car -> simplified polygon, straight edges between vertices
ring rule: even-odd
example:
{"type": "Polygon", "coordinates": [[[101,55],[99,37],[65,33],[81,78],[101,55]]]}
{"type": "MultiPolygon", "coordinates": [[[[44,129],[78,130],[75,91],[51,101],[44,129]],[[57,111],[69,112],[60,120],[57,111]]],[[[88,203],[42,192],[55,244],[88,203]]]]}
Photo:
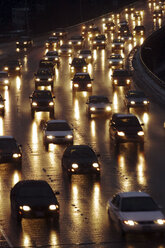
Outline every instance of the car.
{"type": "Polygon", "coordinates": [[[86,103],[87,105],[87,113],[88,117],[91,117],[93,115],[108,115],[108,117],[111,113],[112,109],[111,104],[112,104],[109,100],[107,96],[101,95],[92,95],[91,97],[90,95],[86,103]]]}
{"type": "Polygon", "coordinates": [[[120,22],[119,26],[118,33],[122,35],[125,34],[126,34],[130,32],[129,27],[127,22],[120,22]]]}
{"type": "Polygon", "coordinates": [[[73,50],[71,45],[67,44],[62,44],[59,49],[59,51],[58,51],[61,56],[72,56],[73,50]]]}
{"type": "Polygon", "coordinates": [[[4,116],[5,112],[5,101],[6,101],[2,96],[0,93],[0,115],[4,116]]]}
{"type": "Polygon", "coordinates": [[[49,70],[53,76],[54,74],[55,76],[55,64],[51,61],[43,59],[42,58],[39,62],[39,68],[43,70],[49,70]]]}
{"type": "Polygon", "coordinates": [[[71,67],[70,66],[71,70],[71,73],[82,72],[87,72],[87,63],[84,58],[82,58],[74,57],[70,65],[71,67]]]}
{"type": "Polygon", "coordinates": [[[11,75],[15,75],[20,76],[21,74],[22,65],[19,59],[12,59],[10,60],[9,60],[4,64],[3,69],[4,71],[8,72],[9,76],[11,75]]]}
{"type": "Polygon", "coordinates": [[[155,9],[153,13],[153,19],[154,21],[158,19],[161,19],[163,17],[163,13],[161,9],[155,9]]]}
{"type": "Polygon", "coordinates": [[[106,45],[106,38],[104,34],[100,34],[100,35],[95,36],[92,42],[92,45],[93,49],[100,48],[105,49],[106,45]]]}
{"type": "Polygon", "coordinates": [[[51,86],[51,90],[53,90],[54,82],[54,76],[50,70],[48,69],[44,69],[40,68],[36,71],[38,72],[34,74],[35,76],[35,89],[38,89],[38,87],[43,86],[51,86]]]}
{"type": "Polygon", "coordinates": [[[62,166],[63,170],[67,172],[68,176],[70,176],[73,174],[94,174],[99,177],[100,175],[100,164],[98,160],[98,157],[91,147],[87,145],[75,145],[71,146],[68,146],[65,150],[62,157],[62,166]]]}
{"type": "Polygon", "coordinates": [[[31,37],[27,36],[21,36],[16,42],[16,51],[18,52],[22,51],[26,51],[31,48],[33,47],[33,41],[31,37]]]}
{"type": "Polygon", "coordinates": [[[87,62],[91,62],[92,60],[92,56],[93,58],[91,50],[87,49],[82,49],[84,50],[80,50],[79,54],[79,58],[84,58],[87,62]]]}
{"type": "Polygon", "coordinates": [[[115,23],[111,21],[112,22],[108,22],[104,24],[104,31],[107,32],[115,32],[115,23]]]}
{"type": "Polygon", "coordinates": [[[130,108],[140,108],[144,109],[148,111],[149,110],[149,106],[150,102],[149,100],[143,91],[137,90],[130,90],[130,92],[129,90],[125,96],[125,103],[128,110],[128,112],[130,108]]]}
{"type": "Polygon", "coordinates": [[[82,35],[75,35],[71,36],[71,38],[69,40],[69,45],[72,45],[75,49],[79,49],[83,47],[84,43],[84,39],[83,39],[82,35]]]}
{"type": "Polygon", "coordinates": [[[90,35],[94,26],[94,23],[86,24],[88,23],[84,24],[81,26],[81,33],[83,38],[88,38],[88,35],[90,35]]]}
{"type": "Polygon", "coordinates": [[[108,58],[109,66],[109,67],[118,69],[122,69],[123,67],[124,61],[123,57],[119,54],[113,54],[108,58]]]}
{"type": "Polygon", "coordinates": [[[165,232],[165,217],[163,213],[160,208],[151,196],[145,192],[137,191],[130,191],[128,192],[119,192],[112,196],[108,201],[107,205],[107,209],[110,221],[116,223],[123,235],[124,234],[134,232],[143,232],[141,233],[148,232],[165,232]]]}
{"type": "Polygon", "coordinates": [[[132,81],[132,76],[128,70],[124,69],[115,69],[114,71],[113,69],[112,80],[112,85],[113,89],[116,89],[116,87],[123,86],[128,90],[129,89],[130,89],[132,81]]]}
{"type": "Polygon", "coordinates": [[[50,36],[46,42],[45,45],[46,48],[50,50],[54,50],[58,48],[59,48],[60,44],[60,40],[59,37],[55,36],[50,36]]]}
{"type": "Polygon", "coordinates": [[[72,146],[73,142],[73,130],[70,126],[66,120],[49,120],[46,124],[44,130],[44,144],[47,151],[49,144],[71,144],[72,146]]]}
{"type": "Polygon", "coordinates": [[[63,28],[57,28],[52,32],[52,36],[58,37],[61,41],[62,40],[66,39],[68,32],[63,28]]]}
{"type": "Polygon", "coordinates": [[[144,144],[144,132],[142,128],[142,125],[144,124],[141,124],[136,116],[132,114],[118,113],[114,113],[111,118],[109,126],[110,136],[110,141],[114,144],[116,148],[118,148],[120,143],[125,143],[129,142],[138,143],[140,144],[140,148],[143,148],[144,144]]]}
{"type": "Polygon", "coordinates": [[[120,39],[114,39],[113,38],[112,45],[111,49],[112,53],[116,53],[114,54],[122,52],[124,53],[124,41],[120,39]]]}
{"type": "Polygon", "coordinates": [[[31,180],[22,180],[18,182],[11,188],[10,193],[10,194],[11,216],[15,219],[18,224],[20,224],[23,218],[25,219],[44,218],[50,219],[51,218],[56,222],[54,223],[58,223],[59,219],[60,206],[58,201],[55,195],[59,192],[54,193],[52,189],[48,183],[44,180],[35,180],[29,179],[31,180]]]}
{"type": "Polygon", "coordinates": [[[12,136],[0,136],[0,163],[11,163],[17,167],[19,167],[18,168],[22,166],[22,147],[21,145],[17,143],[16,139],[12,136]]]}
{"type": "Polygon", "coordinates": [[[9,75],[7,71],[0,71],[0,87],[7,87],[9,90],[10,86],[10,82],[9,75]]]}
{"type": "Polygon", "coordinates": [[[144,12],[139,11],[135,11],[132,17],[132,20],[138,22],[136,21],[141,22],[143,18],[141,17],[143,17],[142,13],[144,12]]]}
{"type": "Polygon", "coordinates": [[[72,80],[72,88],[73,92],[78,91],[92,91],[92,84],[93,78],[92,80],[89,74],[90,73],[81,72],[79,73],[75,73],[75,74],[72,80]]]}
{"type": "Polygon", "coordinates": [[[54,100],[55,96],[52,95],[51,91],[47,90],[34,90],[30,96],[29,97],[31,101],[31,115],[33,119],[34,117],[35,112],[43,111],[44,112],[46,111],[50,113],[50,117],[53,118],[54,116],[54,100]]]}
{"type": "Polygon", "coordinates": [[[95,37],[101,34],[99,27],[95,26],[94,26],[89,29],[88,30],[88,39],[91,40],[93,36],[94,37],[95,37]]]}
{"type": "Polygon", "coordinates": [[[138,35],[143,36],[145,35],[145,27],[142,25],[138,25],[134,27],[136,28],[133,29],[133,35],[136,36],[140,36],[138,35]]]}
{"type": "Polygon", "coordinates": [[[59,56],[58,51],[49,51],[45,54],[44,59],[50,61],[54,64],[58,66],[60,65],[60,60],[59,56]]]}
{"type": "Polygon", "coordinates": [[[131,32],[125,32],[127,33],[119,34],[118,35],[118,39],[125,41],[123,42],[128,41],[133,41],[133,36],[131,32]]]}

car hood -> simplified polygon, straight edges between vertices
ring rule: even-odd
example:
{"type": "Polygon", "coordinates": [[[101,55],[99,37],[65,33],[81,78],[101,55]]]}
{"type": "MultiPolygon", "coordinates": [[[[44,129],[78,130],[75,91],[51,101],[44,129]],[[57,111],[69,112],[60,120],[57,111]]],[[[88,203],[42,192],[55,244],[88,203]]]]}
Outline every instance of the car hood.
{"type": "Polygon", "coordinates": [[[135,98],[137,97],[133,98],[133,97],[129,99],[128,98],[129,102],[133,101],[138,102],[148,101],[148,99],[146,98],[135,98]]]}
{"type": "Polygon", "coordinates": [[[122,220],[126,220],[143,221],[150,221],[160,219],[164,219],[164,216],[160,210],[156,211],[150,211],[134,212],[119,212],[120,218],[122,220]]]}
{"type": "Polygon", "coordinates": [[[93,158],[88,158],[90,157],[86,158],[82,158],[80,157],[78,158],[71,158],[70,161],[71,163],[84,164],[91,164],[96,162],[97,163],[99,162],[97,160],[93,158]]]}
{"type": "Polygon", "coordinates": [[[88,105],[91,107],[97,107],[98,108],[99,107],[104,108],[102,107],[110,106],[110,104],[101,102],[102,103],[92,103],[88,105]]]}
{"type": "Polygon", "coordinates": [[[45,135],[48,136],[46,135],[59,136],[73,135],[72,131],[70,130],[66,131],[45,131],[45,135]]]}

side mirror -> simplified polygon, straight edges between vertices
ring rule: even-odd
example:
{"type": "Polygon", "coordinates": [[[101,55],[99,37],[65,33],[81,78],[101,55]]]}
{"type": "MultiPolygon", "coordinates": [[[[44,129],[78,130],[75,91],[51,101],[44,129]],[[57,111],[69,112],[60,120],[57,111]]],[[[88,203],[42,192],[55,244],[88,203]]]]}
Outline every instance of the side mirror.
{"type": "Polygon", "coordinates": [[[29,96],[29,99],[32,99],[32,96],[29,96]]]}
{"type": "Polygon", "coordinates": [[[61,193],[59,191],[55,191],[54,193],[55,195],[59,195],[61,193]]]}
{"type": "Polygon", "coordinates": [[[144,126],[144,123],[140,123],[141,126],[144,126]]]}

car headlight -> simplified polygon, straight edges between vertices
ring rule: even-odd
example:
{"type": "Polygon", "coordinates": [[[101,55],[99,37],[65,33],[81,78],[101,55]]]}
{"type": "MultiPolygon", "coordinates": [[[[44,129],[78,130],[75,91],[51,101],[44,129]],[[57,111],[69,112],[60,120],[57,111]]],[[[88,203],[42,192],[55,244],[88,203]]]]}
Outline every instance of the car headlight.
{"type": "Polygon", "coordinates": [[[137,134],[140,136],[143,136],[144,134],[144,132],[143,131],[139,131],[137,134]]]}
{"type": "Polygon", "coordinates": [[[49,102],[49,106],[53,106],[55,104],[53,102],[49,102]]]}
{"type": "Polygon", "coordinates": [[[88,88],[91,88],[92,86],[91,82],[90,84],[89,82],[87,85],[88,88]]]}
{"type": "Polygon", "coordinates": [[[135,101],[133,101],[129,102],[133,105],[135,104],[135,101]]]}
{"type": "Polygon", "coordinates": [[[72,165],[73,170],[74,169],[78,168],[78,164],[74,163],[72,165]]]}
{"type": "Polygon", "coordinates": [[[67,51],[70,53],[73,51],[70,49],[67,51]]]}
{"type": "Polygon", "coordinates": [[[7,84],[9,83],[9,80],[4,80],[4,83],[7,84]]]}
{"type": "Polygon", "coordinates": [[[46,46],[50,45],[48,44],[50,43],[46,43],[46,46]]]}
{"type": "Polygon", "coordinates": [[[33,106],[37,106],[37,103],[35,102],[32,103],[33,106]]]}
{"type": "Polygon", "coordinates": [[[28,43],[26,41],[22,44],[26,45],[28,43]]]}
{"type": "Polygon", "coordinates": [[[75,87],[76,88],[80,87],[79,86],[79,84],[76,83],[72,85],[75,87]]]}
{"type": "Polygon", "coordinates": [[[79,40],[78,45],[81,45],[81,42],[79,40]]]}
{"type": "Polygon", "coordinates": [[[19,43],[20,42],[16,42],[17,46],[19,43]]]}
{"type": "Polygon", "coordinates": [[[109,61],[110,64],[112,64],[112,61],[109,61]]]}
{"type": "Polygon", "coordinates": [[[48,135],[47,138],[48,139],[53,139],[53,136],[52,135],[48,135]]]}
{"type": "Polygon", "coordinates": [[[9,68],[8,67],[4,67],[4,70],[8,70],[9,68]]]}
{"type": "Polygon", "coordinates": [[[51,80],[52,82],[52,78],[48,78],[49,83],[51,80]]]}
{"type": "Polygon", "coordinates": [[[111,111],[111,107],[109,106],[107,106],[106,109],[106,111],[111,111]]]}
{"type": "Polygon", "coordinates": [[[88,56],[88,59],[91,59],[91,56],[88,56]]]}
{"type": "Polygon", "coordinates": [[[122,62],[124,61],[120,61],[120,64],[124,63],[122,62]]]}
{"type": "Polygon", "coordinates": [[[17,158],[21,157],[21,154],[17,153],[15,153],[11,156],[13,156],[13,158],[17,158]]]}
{"type": "Polygon", "coordinates": [[[70,46],[72,43],[70,40],[69,42],[70,46]]]}
{"type": "Polygon", "coordinates": [[[79,58],[83,58],[82,55],[79,55],[79,58]]]}
{"type": "Polygon", "coordinates": [[[156,224],[162,225],[165,224],[165,219],[158,219],[153,222],[156,224]]]}
{"type": "Polygon", "coordinates": [[[145,100],[144,99],[143,104],[147,105],[149,103],[147,102],[149,101],[145,100]]]}
{"type": "Polygon", "coordinates": [[[98,168],[99,166],[100,165],[96,162],[91,165],[95,168],[98,168]]]}
{"type": "Polygon", "coordinates": [[[48,60],[48,57],[45,57],[45,60],[48,60]]]}
{"type": "Polygon", "coordinates": [[[71,66],[71,70],[74,70],[74,66],[71,66]]]}
{"type": "Polygon", "coordinates": [[[59,206],[54,204],[50,204],[52,205],[49,205],[49,210],[55,210],[59,208],[59,206]]]}
{"type": "Polygon", "coordinates": [[[36,78],[36,81],[39,82],[40,80],[40,78],[36,78]]]}
{"type": "Polygon", "coordinates": [[[17,72],[19,70],[21,69],[18,67],[16,67],[17,72]]]}
{"type": "Polygon", "coordinates": [[[58,59],[59,58],[55,58],[56,62],[58,59]]]}
{"type": "Polygon", "coordinates": [[[66,138],[68,139],[72,139],[73,137],[73,135],[67,135],[66,138]]]}
{"type": "Polygon", "coordinates": [[[125,136],[125,133],[121,131],[118,131],[117,134],[119,136],[125,136]]]}
{"type": "Polygon", "coordinates": [[[131,220],[126,220],[122,222],[125,224],[131,226],[133,226],[139,224],[135,221],[131,220]]]}
{"type": "Polygon", "coordinates": [[[95,44],[96,44],[96,41],[92,42],[95,44]]]}
{"type": "Polygon", "coordinates": [[[100,42],[103,44],[106,42],[104,41],[100,42]]]}
{"type": "Polygon", "coordinates": [[[91,107],[90,109],[91,111],[95,111],[97,109],[95,107],[91,107]]]}
{"type": "Polygon", "coordinates": [[[116,79],[115,78],[114,83],[117,84],[118,80],[116,79]]]}
{"type": "Polygon", "coordinates": [[[5,106],[2,104],[0,104],[0,108],[3,108],[5,106]]]}
{"type": "Polygon", "coordinates": [[[128,85],[130,83],[130,79],[128,79],[126,81],[128,85]]]}
{"type": "Polygon", "coordinates": [[[20,206],[19,208],[24,211],[30,211],[31,209],[29,206],[25,205],[24,206],[20,206]]]}

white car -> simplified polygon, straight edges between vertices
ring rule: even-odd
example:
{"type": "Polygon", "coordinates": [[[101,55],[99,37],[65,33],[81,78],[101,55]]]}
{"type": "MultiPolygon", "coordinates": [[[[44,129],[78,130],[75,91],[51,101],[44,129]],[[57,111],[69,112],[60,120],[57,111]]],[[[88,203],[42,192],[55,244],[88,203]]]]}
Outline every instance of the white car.
{"type": "Polygon", "coordinates": [[[4,71],[0,71],[0,87],[1,87],[7,86],[9,89],[10,85],[10,84],[8,72],[4,71]]]}
{"type": "Polygon", "coordinates": [[[57,144],[66,143],[73,144],[73,130],[65,120],[51,120],[47,122],[45,127],[44,130],[44,144],[46,149],[48,149],[49,144],[54,143],[52,144],[57,144]]]}
{"type": "Polygon", "coordinates": [[[86,103],[87,105],[87,113],[90,118],[92,115],[93,114],[97,114],[110,115],[112,111],[111,103],[108,98],[108,97],[101,95],[92,95],[91,97],[90,95],[86,103]]]}
{"type": "Polygon", "coordinates": [[[146,193],[142,192],[122,192],[114,195],[108,202],[107,208],[110,220],[116,222],[119,226],[120,227],[123,234],[127,232],[135,231],[140,232],[156,231],[160,231],[160,232],[165,230],[165,217],[164,215],[158,206],[150,195],[146,193]]]}

